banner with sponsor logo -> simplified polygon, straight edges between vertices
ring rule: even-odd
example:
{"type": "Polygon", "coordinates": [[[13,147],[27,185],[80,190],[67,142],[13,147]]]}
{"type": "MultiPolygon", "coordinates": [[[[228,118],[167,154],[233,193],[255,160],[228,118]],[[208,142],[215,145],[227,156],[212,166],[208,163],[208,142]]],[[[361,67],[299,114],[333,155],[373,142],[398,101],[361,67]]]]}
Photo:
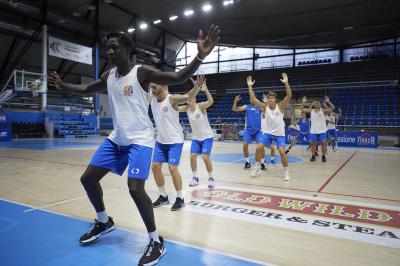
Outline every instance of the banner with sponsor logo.
{"type": "Polygon", "coordinates": [[[338,145],[341,146],[347,146],[368,147],[377,147],[378,145],[378,136],[377,132],[365,131],[364,132],[358,131],[337,131],[338,145]]]}
{"type": "Polygon", "coordinates": [[[65,41],[60,39],[49,36],[49,54],[53,56],[78,62],[87,64],[92,65],[92,48],[65,41]]]}
{"type": "Polygon", "coordinates": [[[11,123],[10,119],[8,118],[4,109],[0,108],[0,141],[10,141],[12,140],[12,136],[11,123]]]}
{"type": "Polygon", "coordinates": [[[228,188],[220,188],[211,190],[202,188],[192,190],[192,200],[188,202],[185,209],[191,211],[254,223],[273,226],[340,238],[400,249],[400,207],[333,199],[321,198],[270,191],[266,192],[253,190],[241,191],[228,188]]]}
{"type": "MultiPolygon", "coordinates": [[[[378,147],[378,136],[377,132],[367,131],[336,131],[337,135],[338,145],[341,146],[367,147],[378,147]]],[[[286,143],[289,144],[296,139],[298,133],[296,131],[290,130],[286,130],[286,143]]],[[[302,140],[297,143],[302,144],[307,144],[307,141],[302,140]]]]}

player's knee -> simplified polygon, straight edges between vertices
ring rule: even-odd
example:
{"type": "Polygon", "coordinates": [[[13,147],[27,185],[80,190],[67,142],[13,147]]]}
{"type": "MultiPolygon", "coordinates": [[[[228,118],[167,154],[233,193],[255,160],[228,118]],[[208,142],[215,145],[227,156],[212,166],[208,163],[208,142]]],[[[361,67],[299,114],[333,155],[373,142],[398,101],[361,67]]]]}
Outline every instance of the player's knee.
{"type": "Polygon", "coordinates": [[[196,159],[198,155],[199,154],[193,153],[190,155],[191,159],[196,159]]]}
{"type": "Polygon", "coordinates": [[[80,180],[81,182],[81,184],[85,187],[87,187],[93,185],[97,183],[97,179],[93,177],[92,176],[85,173],[81,176],[80,180]]]}
{"type": "Polygon", "coordinates": [[[171,173],[177,171],[178,170],[178,166],[176,165],[169,164],[168,166],[169,170],[171,173]]]}
{"type": "Polygon", "coordinates": [[[133,178],[128,178],[128,187],[129,191],[132,196],[135,195],[139,194],[144,192],[144,188],[145,180],[133,178]]]}
{"type": "Polygon", "coordinates": [[[161,164],[157,163],[153,163],[151,167],[152,169],[152,171],[157,171],[161,170],[161,164]]]}
{"type": "Polygon", "coordinates": [[[206,161],[207,160],[209,160],[209,155],[205,154],[202,154],[202,159],[206,161]]]}

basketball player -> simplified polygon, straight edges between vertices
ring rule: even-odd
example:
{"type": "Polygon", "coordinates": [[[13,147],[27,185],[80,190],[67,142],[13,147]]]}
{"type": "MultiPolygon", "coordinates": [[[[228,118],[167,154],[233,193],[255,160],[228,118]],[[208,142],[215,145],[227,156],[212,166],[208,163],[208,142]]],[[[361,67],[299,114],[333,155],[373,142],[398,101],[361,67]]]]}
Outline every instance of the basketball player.
{"type": "Polygon", "coordinates": [[[180,106],[180,112],[187,112],[187,114],[192,131],[192,140],[190,154],[191,152],[190,159],[193,177],[189,186],[193,187],[199,185],[199,177],[197,171],[197,159],[198,155],[201,155],[205,164],[209,176],[208,179],[208,188],[215,188],[215,179],[213,178],[212,163],[210,156],[213,144],[213,131],[208,121],[207,110],[214,102],[213,98],[207,87],[206,82],[204,82],[201,89],[207,95],[207,101],[204,102],[196,103],[196,96],[189,99],[186,106],[180,106]]]}
{"type": "MultiPolygon", "coordinates": [[[[232,110],[234,112],[246,112],[245,121],[245,130],[243,136],[243,153],[245,164],[244,168],[248,170],[251,166],[249,158],[249,148],[248,150],[249,145],[255,141],[256,143],[260,143],[262,134],[261,129],[261,111],[260,107],[254,104],[254,101],[250,100],[250,105],[243,105],[238,108],[237,103],[241,100],[240,95],[237,95],[234,99],[232,110]]],[[[265,152],[263,152],[261,162],[261,169],[264,170],[266,169],[264,164],[265,152]]]]}
{"type": "Polygon", "coordinates": [[[158,198],[153,204],[154,208],[169,204],[168,197],[165,190],[165,180],[161,169],[163,163],[168,163],[168,167],[177,193],[176,201],[171,208],[171,211],[177,211],[181,209],[185,206],[182,190],[182,179],[178,169],[184,141],[183,130],[179,120],[179,109],[178,105],[185,102],[190,98],[195,97],[199,91],[205,76],[202,76],[195,81],[192,80],[194,88],[185,94],[169,94],[167,85],[160,85],[153,83],[150,84],[151,94],[150,103],[157,131],[157,139],[153,155],[152,171],[160,194],[158,198]]]}
{"type": "Polygon", "coordinates": [[[49,79],[49,85],[58,88],[85,94],[92,94],[98,92],[108,92],[112,113],[114,129],[110,135],[99,147],[81,178],[81,180],[89,199],[97,213],[97,218],[92,229],[80,237],[80,244],[87,244],[92,242],[115,228],[113,220],[106,212],[103,200],[103,193],[99,181],[110,171],[117,174],[122,175],[128,165],[128,184],[129,192],[135,203],[147,229],[150,241],[138,265],[155,265],[166,252],[163,239],[157,234],[152,203],[144,188],[149,173],[151,161],[154,139],[153,125],[148,115],[149,93],[142,88],[149,88],[150,82],[161,84],[183,84],[198,68],[204,59],[212,50],[219,39],[220,32],[218,26],[212,26],[204,39],[202,31],[199,31],[197,46],[198,54],[189,65],[178,72],[158,72],[153,68],[134,64],[131,59],[135,51],[135,44],[129,34],[122,32],[113,32],[106,36],[106,49],[109,60],[114,67],[101,75],[100,79],[88,84],[79,85],[64,83],[55,71],[49,79]]]}
{"type": "MultiPolygon", "coordinates": [[[[274,166],[275,164],[276,166],[275,157],[275,149],[276,143],[273,141],[270,148],[270,164],[274,166]]],[[[266,131],[266,125],[265,114],[265,110],[262,110],[261,115],[262,119],[261,120],[261,134],[266,131]]],[[[263,102],[266,103],[267,103],[267,98],[268,94],[269,93],[265,92],[263,94],[263,102]]],[[[265,148],[264,148],[261,155],[262,157],[260,162],[263,163],[265,159],[265,148]]],[[[262,164],[261,165],[261,170],[267,170],[265,169],[262,168],[262,164]]]]}
{"type": "Polygon", "coordinates": [[[326,115],[327,129],[327,133],[328,143],[332,148],[333,151],[336,152],[336,138],[337,140],[336,127],[337,121],[340,114],[339,111],[337,114],[334,110],[332,111],[328,111],[326,115]]]}
{"type": "Polygon", "coordinates": [[[294,146],[300,141],[305,141],[308,143],[310,140],[310,122],[308,118],[307,120],[306,113],[302,111],[301,113],[301,117],[298,121],[294,121],[295,125],[297,125],[296,130],[298,127],[298,133],[296,137],[297,138],[293,140],[288,148],[285,153],[289,153],[290,149],[294,146]]]}
{"type": "Polygon", "coordinates": [[[328,106],[321,108],[321,103],[318,101],[314,101],[309,108],[305,108],[304,105],[308,99],[304,96],[302,100],[301,110],[306,113],[310,113],[311,127],[310,132],[311,150],[312,156],[310,161],[314,161],[316,160],[315,156],[317,143],[321,143],[322,157],[322,162],[326,162],[327,147],[326,144],[326,133],[327,129],[326,124],[326,113],[335,109],[334,105],[330,102],[329,97],[325,97],[325,101],[328,106]]]}
{"type": "Polygon", "coordinates": [[[282,164],[284,169],[284,180],[286,181],[290,180],[287,157],[285,153],[285,148],[286,144],[285,137],[285,124],[283,119],[285,107],[290,101],[292,94],[286,73],[282,73],[282,77],[281,82],[285,84],[286,94],[285,98],[278,105],[277,100],[277,94],[273,92],[269,92],[267,95],[267,103],[262,102],[257,99],[253,89],[254,82],[250,75],[247,79],[247,83],[249,91],[250,97],[259,106],[264,110],[265,114],[266,128],[262,136],[262,142],[257,145],[256,160],[256,168],[251,172],[251,177],[255,177],[259,175],[261,171],[261,155],[265,145],[270,148],[273,142],[275,142],[281,157],[282,164]]]}

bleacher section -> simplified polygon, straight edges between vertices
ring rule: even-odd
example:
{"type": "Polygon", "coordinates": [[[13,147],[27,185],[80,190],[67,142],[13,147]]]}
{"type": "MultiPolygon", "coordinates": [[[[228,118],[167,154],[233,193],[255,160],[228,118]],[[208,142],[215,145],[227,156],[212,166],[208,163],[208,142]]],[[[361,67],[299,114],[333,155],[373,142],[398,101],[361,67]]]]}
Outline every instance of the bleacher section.
{"type": "Polygon", "coordinates": [[[85,138],[90,137],[99,136],[99,132],[96,129],[96,121],[94,116],[89,116],[77,114],[69,114],[51,113],[47,113],[46,116],[50,122],[54,123],[54,137],[75,138],[85,138]]]}

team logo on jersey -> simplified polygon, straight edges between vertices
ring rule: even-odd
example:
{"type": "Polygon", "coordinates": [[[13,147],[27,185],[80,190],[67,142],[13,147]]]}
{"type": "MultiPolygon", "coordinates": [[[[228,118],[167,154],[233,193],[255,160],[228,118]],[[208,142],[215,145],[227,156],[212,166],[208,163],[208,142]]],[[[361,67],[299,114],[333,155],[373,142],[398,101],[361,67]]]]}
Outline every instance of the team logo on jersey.
{"type": "Polygon", "coordinates": [[[161,109],[162,112],[168,112],[168,106],[163,106],[161,109]]]}
{"type": "Polygon", "coordinates": [[[357,143],[360,145],[375,145],[376,140],[374,139],[376,138],[367,133],[366,133],[364,134],[363,134],[357,138],[357,143]]]}
{"type": "Polygon", "coordinates": [[[127,85],[123,87],[124,96],[131,96],[133,93],[133,86],[129,85],[127,85]]]}

